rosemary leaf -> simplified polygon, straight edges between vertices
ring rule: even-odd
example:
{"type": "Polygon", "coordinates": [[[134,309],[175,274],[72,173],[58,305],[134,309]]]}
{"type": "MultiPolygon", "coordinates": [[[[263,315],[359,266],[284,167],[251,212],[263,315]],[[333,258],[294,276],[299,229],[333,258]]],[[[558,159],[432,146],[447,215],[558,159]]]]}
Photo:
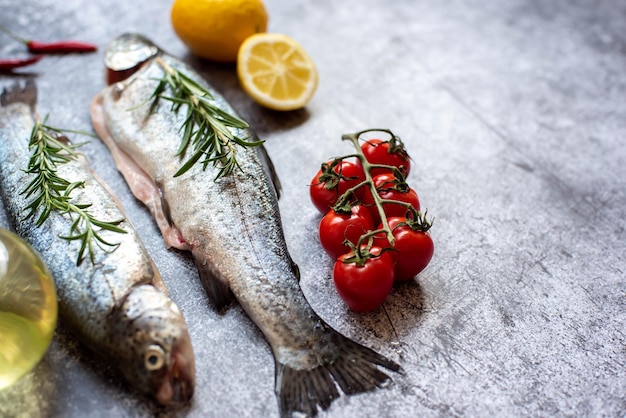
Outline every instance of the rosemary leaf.
{"type": "Polygon", "coordinates": [[[200,158],[203,154],[204,150],[200,149],[191,156],[179,169],[174,175],[174,177],[177,177],[183,174],[191,168],[200,158]]]}
{"type": "Polygon", "coordinates": [[[121,223],[125,220],[123,219],[119,219],[119,220],[107,222],[103,222],[95,220],[92,221],[95,225],[100,227],[103,229],[119,233],[125,233],[125,230],[124,230],[116,225],[122,224],[121,223]]]}
{"type": "Polygon", "coordinates": [[[230,114],[219,108],[215,108],[215,113],[219,120],[220,120],[224,123],[229,125],[235,128],[244,129],[248,128],[250,126],[246,122],[230,114]]]}
{"type": "MultiPolygon", "coordinates": [[[[64,193],[65,196],[69,196],[69,195],[74,189],[79,188],[83,188],[84,186],[84,182],[75,182],[70,184],[65,188],[64,193]]],[[[79,207],[82,205],[76,205],[79,207]]]]}

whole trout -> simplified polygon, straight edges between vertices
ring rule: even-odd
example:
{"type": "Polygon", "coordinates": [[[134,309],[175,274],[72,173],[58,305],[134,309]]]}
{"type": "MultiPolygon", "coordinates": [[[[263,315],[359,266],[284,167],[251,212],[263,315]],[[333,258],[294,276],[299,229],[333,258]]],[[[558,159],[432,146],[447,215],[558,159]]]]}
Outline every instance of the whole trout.
{"type": "MultiPolygon", "coordinates": [[[[324,322],[309,305],[299,285],[299,273],[287,250],[279,213],[276,182],[271,163],[262,146],[237,148],[236,155],[240,168],[227,175],[219,176],[219,166],[197,164],[181,176],[175,176],[182,162],[176,154],[181,142],[181,127],[185,120],[185,104],[176,113],[168,101],[152,101],[153,94],[164,74],[163,63],[180,71],[208,90],[213,97],[212,103],[231,115],[236,114],[228,103],[190,68],[178,60],[164,53],[148,40],[138,35],[127,34],[116,39],[108,48],[105,58],[112,84],[95,97],[91,106],[92,122],[97,133],[109,149],[133,193],[148,207],[159,226],[167,246],[190,251],[198,268],[201,280],[210,297],[220,308],[228,304],[231,293],[265,336],[272,349],[275,360],[275,387],[281,415],[289,416],[297,412],[312,416],[317,415],[318,405],[325,410],[339,395],[337,384],[346,395],[368,391],[387,383],[390,378],[376,366],[398,371],[398,364],[341,335],[324,322]]],[[[257,138],[249,129],[232,129],[241,138],[257,138]]]]}
{"type": "MultiPolygon", "coordinates": [[[[34,175],[26,172],[30,160],[29,141],[35,122],[36,86],[29,81],[24,87],[16,86],[0,94],[0,188],[5,207],[17,233],[30,243],[39,254],[53,276],[58,296],[60,319],[85,345],[118,370],[134,389],[155,399],[158,403],[166,405],[189,401],[193,393],[195,376],[194,357],[186,324],[180,310],[168,296],[160,275],[131,224],[125,220],[118,225],[125,233],[102,230],[98,233],[108,242],[120,244],[114,250],[93,246],[93,264],[89,259],[77,264],[80,242],[60,238],[68,235],[73,221],[69,214],[53,211],[41,226],[36,226],[37,216],[27,217],[30,200],[22,193],[34,175]]],[[[105,185],[100,183],[81,154],[77,158],[56,166],[58,176],[71,182],[84,182],[84,186],[73,190],[69,196],[77,204],[90,204],[89,210],[96,220],[112,221],[125,218],[105,185]]]]}

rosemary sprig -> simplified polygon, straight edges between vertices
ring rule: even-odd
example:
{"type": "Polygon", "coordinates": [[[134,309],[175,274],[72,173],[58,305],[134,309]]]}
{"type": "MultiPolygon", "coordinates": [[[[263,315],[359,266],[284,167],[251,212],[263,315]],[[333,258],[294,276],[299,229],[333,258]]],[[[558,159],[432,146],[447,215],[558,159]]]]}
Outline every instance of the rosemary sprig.
{"type": "Polygon", "coordinates": [[[59,237],[68,241],[80,240],[81,244],[78,254],[76,263],[80,266],[88,250],[90,260],[94,264],[94,244],[105,251],[114,251],[120,243],[111,243],[102,238],[100,231],[107,230],[119,233],[127,233],[118,226],[124,219],[112,221],[102,221],[95,218],[89,213],[90,204],[78,204],[72,202],[70,194],[74,189],[84,187],[84,182],[70,182],[57,174],[57,165],[69,162],[77,157],[75,149],[83,144],[71,144],[64,133],[83,133],[83,132],[59,129],[47,126],[47,115],[42,122],[37,120],[31,132],[29,147],[31,154],[26,172],[35,176],[21,193],[27,198],[34,197],[27,207],[29,211],[23,219],[28,219],[37,216],[36,226],[40,227],[48,218],[53,211],[57,211],[62,214],[68,214],[73,219],[68,235],[59,237]]]}
{"type": "Polygon", "coordinates": [[[181,127],[182,135],[181,143],[175,156],[184,157],[191,146],[191,154],[174,175],[174,177],[182,175],[198,162],[206,169],[210,163],[219,168],[216,178],[230,174],[236,169],[241,169],[236,157],[237,145],[246,147],[262,145],[263,141],[249,141],[234,134],[232,129],[245,129],[250,126],[243,120],[226,112],[215,105],[213,95],[204,87],[180,71],[167,64],[161,57],[156,57],[157,61],[164,71],[164,75],[150,98],[153,108],[160,98],[172,102],[171,110],[177,113],[184,104],[187,110],[185,120],[181,127]],[[171,96],[166,95],[165,91],[168,86],[171,96]]]}

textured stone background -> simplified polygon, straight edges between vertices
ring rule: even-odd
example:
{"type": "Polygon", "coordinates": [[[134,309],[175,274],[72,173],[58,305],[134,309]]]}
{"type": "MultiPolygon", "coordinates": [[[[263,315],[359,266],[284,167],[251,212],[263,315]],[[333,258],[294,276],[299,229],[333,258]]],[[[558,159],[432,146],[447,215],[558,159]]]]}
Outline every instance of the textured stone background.
{"type": "MultiPolygon", "coordinates": [[[[306,110],[284,114],[267,111],[252,103],[239,87],[234,66],[209,64],[189,56],[169,25],[169,0],[98,1],[0,0],[0,22],[25,36],[47,40],[70,37],[95,42],[101,47],[96,55],[48,57],[31,69],[40,88],[40,110],[54,125],[90,131],[87,103],[103,87],[102,50],[111,39],[125,31],[140,31],[172,53],[187,60],[211,81],[265,140],[283,183],[282,214],[289,247],[303,274],[302,288],[317,312],[339,331],[399,361],[406,371],[389,389],[337,400],[323,417],[501,416],[624,416],[626,412],[626,260],[626,3],[620,0],[506,0],[496,1],[266,0],[271,31],[289,34],[304,45],[319,65],[320,89],[306,110]],[[381,310],[365,315],[350,313],[337,296],[330,280],[330,264],[315,238],[319,216],[308,202],[307,184],[323,159],[349,152],[340,135],[371,127],[389,127],[404,139],[416,166],[408,179],[435,220],[432,232],[437,249],[432,264],[412,283],[395,289],[381,310]]],[[[104,363],[84,352],[61,327],[48,353],[34,372],[0,395],[0,416],[48,417],[169,416],[210,417],[273,417],[279,415],[273,391],[274,368],[271,353],[261,334],[237,305],[221,315],[211,310],[189,256],[166,250],[147,212],[132,197],[101,143],[96,139],[84,148],[98,173],[107,180],[121,198],[188,321],[197,358],[197,390],[193,403],[184,410],[161,412],[120,385],[104,363]]],[[[19,53],[20,47],[0,36],[0,57],[19,53]]],[[[14,78],[1,76],[2,84],[14,78]]]]}

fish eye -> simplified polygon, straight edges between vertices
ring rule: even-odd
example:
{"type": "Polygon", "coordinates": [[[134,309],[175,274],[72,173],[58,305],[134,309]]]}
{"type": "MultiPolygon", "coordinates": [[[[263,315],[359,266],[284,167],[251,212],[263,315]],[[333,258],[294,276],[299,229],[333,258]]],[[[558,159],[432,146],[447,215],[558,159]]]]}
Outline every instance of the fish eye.
{"type": "Polygon", "coordinates": [[[164,365],[165,361],[165,352],[160,346],[156,345],[152,345],[148,347],[148,348],[144,356],[144,364],[147,370],[152,371],[160,369],[164,365]]]}

